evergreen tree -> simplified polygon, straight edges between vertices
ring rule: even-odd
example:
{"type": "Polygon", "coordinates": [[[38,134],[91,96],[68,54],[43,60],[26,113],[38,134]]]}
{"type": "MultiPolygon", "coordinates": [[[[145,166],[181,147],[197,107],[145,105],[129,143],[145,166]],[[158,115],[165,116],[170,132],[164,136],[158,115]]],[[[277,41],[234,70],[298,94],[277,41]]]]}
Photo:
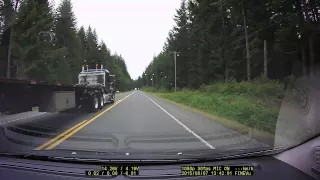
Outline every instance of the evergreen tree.
{"type": "Polygon", "coordinates": [[[86,53],[87,42],[85,30],[83,26],[81,26],[77,33],[77,36],[79,40],[80,44],[79,52],[80,60],[81,63],[84,64],[84,62],[87,52],[86,53]]]}
{"type": "Polygon", "coordinates": [[[86,33],[87,41],[86,54],[87,52],[85,59],[86,59],[86,63],[91,67],[95,67],[95,64],[100,63],[101,63],[101,59],[99,59],[98,54],[99,53],[98,40],[97,36],[94,29],[93,31],[92,28],[89,26],[86,33]]]}
{"type": "Polygon", "coordinates": [[[10,36],[11,28],[10,28],[13,24],[14,6],[16,5],[10,0],[3,0],[2,2],[4,3],[0,4],[0,77],[6,77],[7,70],[8,54],[8,49],[10,41],[10,36]]]}
{"type": "MultiPolygon", "coordinates": [[[[177,60],[177,83],[179,88],[187,88],[196,89],[203,84],[210,84],[216,81],[228,81],[233,79],[239,81],[254,79],[266,73],[268,78],[282,81],[284,78],[292,73],[299,76],[304,74],[309,75],[313,67],[320,55],[315,49],[320,43],[319,33],[320,29],[320,18],[319,14],[320,6],[318,1],[294,0],[281,1],[277,0],[262,0],[258,1],[252,0],[210,0],[206,1],[202,0],[190,0],[186,1],[182,0],[181,5],[175,16],[176,26],[170,30],[162,52],[155,56],[142,75],[139,81],[146,85],[151,86],[150,79],[156,72],[164,70],[164,74],[171,77],[169,83],[172,89],[172,80],[174,80],[174,74],[162,67],[172,70],[168,66],[173,64],[173,56],[168,59],[167,55],[172,51],[179,51],[180,55],[177,60]],[[272,71],[264,72],[266,69],[272,69],[272,71]]],[[[157,81],[158,75],[155,76],[156,87],[164,87],[165,81],[157,81]]]]}
{"type": "Polygon", "coordinates": [[[104,42],[98,43],[98,36],[95,30],[90,27],[86,30],[82,26],[77,30],[76,17],[73,12],[71,0],[63,0],[58,6],[57,10],[46,0],[20,0],[16,21],[11,21],[14,7],[10,0],[4,0],[4,6],[0,6],[0,52],[0,64],[1,72],[0,76],[6,76],[6,67],[10,32],[5,30],[13,24],[12,53],[12,59],[15,70],[19,70],[18,74],[14,76],[20,79],[27,79],[52,82],[57,81],[61,83],[73,84],[77,82],[77,75],[81,70],[81,66],[85,64],[89,64],[91,69],[97,63],[104,64],[104,67],[109,69],[111,73],[116,75],[116,89],[123,91],[131,89],[133,83],[129,74],[124,60],[121,56],[116,54],[112,55],[104,42]]]}
{"type": "Polygon", "coordinates": [[[50,80],[53,76],[49,73],[50,71],[49,66],[51,59],[44,58],[44,52],[50,51],[50,32],[52,31],[54,19],[52,9],[48,1],[28,0],[22,0],[20,4],[17,16],[17,20],[13,27],[12,48],[12,60],[18,62],[18,77],[22,79],[27,78],[37,80],[50,80]]]}
{"type": "Polygon", "coordinates": [[[65,48],[66,52],[61,54],[60,58],[58,60],[57,81],[67,83],[77,83],[77,75],[81,69],[81,64],[82,66],[80,51],[81,46],[79,38],[77,38],[76,23],[76,19],[74,14],[72,8],[71,0],[63,0],[59,6],[57,10],[57,15],[55,25],[56,48],[65,48]],[[67,76],[71,78],[63,78],[67,76]]]}

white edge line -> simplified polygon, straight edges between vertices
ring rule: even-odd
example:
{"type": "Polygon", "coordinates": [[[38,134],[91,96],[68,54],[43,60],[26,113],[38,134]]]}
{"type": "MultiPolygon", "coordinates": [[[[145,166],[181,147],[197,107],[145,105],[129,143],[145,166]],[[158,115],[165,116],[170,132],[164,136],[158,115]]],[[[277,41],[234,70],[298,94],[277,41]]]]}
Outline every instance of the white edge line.
{"type": "Polygon", "coordinates": [[[2,125],[13,122],[25,119],[36,116],[41,115],[46,113],[47,112],[43,112],[38,114],[37,114],[25,117],[13,120],[8,121],[1,123],[0,124],[1,125],[2,125]]]}
{"type": "Polygon", "coordinates": [[[194,132],[189,128],[177,119],[163,108],[159,105],[146,95],[146,97],[162,110],[173,119],[179,124],[186,129],[186,130],[197,138],[207,146],[211,149],[217,149],[214,147],[209,143],[202,138],[197,134],[194,132]]]}

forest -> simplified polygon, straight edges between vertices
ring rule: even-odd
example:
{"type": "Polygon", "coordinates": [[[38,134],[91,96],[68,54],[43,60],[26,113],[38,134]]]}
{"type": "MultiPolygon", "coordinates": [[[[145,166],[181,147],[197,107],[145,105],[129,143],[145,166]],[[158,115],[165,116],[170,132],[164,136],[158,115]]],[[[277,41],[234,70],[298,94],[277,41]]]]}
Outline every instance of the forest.
{"type": "MultiPolygon", "coordinates": [[[[307,80],[318,78],[315,73],[319,70],[320,50],[320,1],[316,0],[182,0],[180,7],[176,12],[174,18],[175,24],[169,31],[161,52],[153,57],[152,61],[141,75],[134,83],[144,91],[178,104],[185,108],[193,108],[197,112],[208,114],[214,120],[228,126],[239,127],[241,131],[247,127],[274,134],[279,113],[284,100],[297,84],[297,78],[307,85],[307,80]]],[[[298,108],[308,109],[307,88],[300,85],[298,95],[293,98],[298,108]]]]}
{"type": "Polygon", "coordinates": [[[135,83],[138,87],[147,86],[152,86],[156,88],[174,89],[175,73],[174,52],[178,53],[176,57],[176,77],[177,89],[199,89],[201,85],[208,85],[216,82],[245,81],[250,82],[255,79],[260,78],[275,80],[282,82],[291,74],[297,76],[308,75],[313,72],[312,69],[320,58],[319,48],[320,44],[320,1],[314,0],[182,0],[181,5],[174,16],[175,24],[169,32],[162,51],[155,57],[135,83]]]}
{"type": "Polygon", "coordinates": [[[68,84],[72,84],[77,83],[77,76],[84,64],[94,68],[96,64],[103,64],[116,78],[116,89],[120,91],[131,90],[133,81],[128,72],[125,61],[121,55],[116,53],[112,53],[105,42],[99,40],[99,38],[94,27],[85,27],[77,25],[77,18],[74,13],[71,0],[63,0],[56,8],[53,2],[46,0],[1,0],[0,9],[0,77],[4,77],[18,79],[25,79],[49,82],[58,82],[68,84]],[[10,68],[6,68],[10,62],[10,68]]]}

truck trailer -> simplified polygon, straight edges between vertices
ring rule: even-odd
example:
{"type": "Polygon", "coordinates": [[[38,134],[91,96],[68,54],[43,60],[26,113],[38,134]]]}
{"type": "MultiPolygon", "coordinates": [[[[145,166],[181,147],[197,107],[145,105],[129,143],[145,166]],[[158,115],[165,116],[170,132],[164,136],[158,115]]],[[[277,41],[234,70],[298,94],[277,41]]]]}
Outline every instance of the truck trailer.
{"type": "Polygon", "coordinates": [[[41,81],[25,80],[9,79],[0,77],[0,113],[8,113],[12,114],[31,111],[33,107],[38,107],[39,112],[60,112],[75,109],[88,112],[95,112],[100,109],[101,109],[108,103],[114,103],[115,99],[115,76],[110,74],[110,72],[101,65],[101,69],[96,66],[96,69],[90,69],[82,67],[82,71],[78,74],[78,83],[73,85],[58,83],[50,83],[41,81]]]}

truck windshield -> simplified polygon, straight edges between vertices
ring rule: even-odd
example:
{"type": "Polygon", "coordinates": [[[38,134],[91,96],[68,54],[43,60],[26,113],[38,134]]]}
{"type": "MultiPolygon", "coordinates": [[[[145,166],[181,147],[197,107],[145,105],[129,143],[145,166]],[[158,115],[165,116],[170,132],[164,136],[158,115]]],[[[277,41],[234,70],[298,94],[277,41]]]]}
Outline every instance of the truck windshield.
{"type": "Polygon", "coordinates": [[[80,82],[78,83],[83,84],[102,84],[104,83],[103,78],[104,80],[103,75],[92,75],[88,74],[86,75],[80,76],[80,82]]]}

